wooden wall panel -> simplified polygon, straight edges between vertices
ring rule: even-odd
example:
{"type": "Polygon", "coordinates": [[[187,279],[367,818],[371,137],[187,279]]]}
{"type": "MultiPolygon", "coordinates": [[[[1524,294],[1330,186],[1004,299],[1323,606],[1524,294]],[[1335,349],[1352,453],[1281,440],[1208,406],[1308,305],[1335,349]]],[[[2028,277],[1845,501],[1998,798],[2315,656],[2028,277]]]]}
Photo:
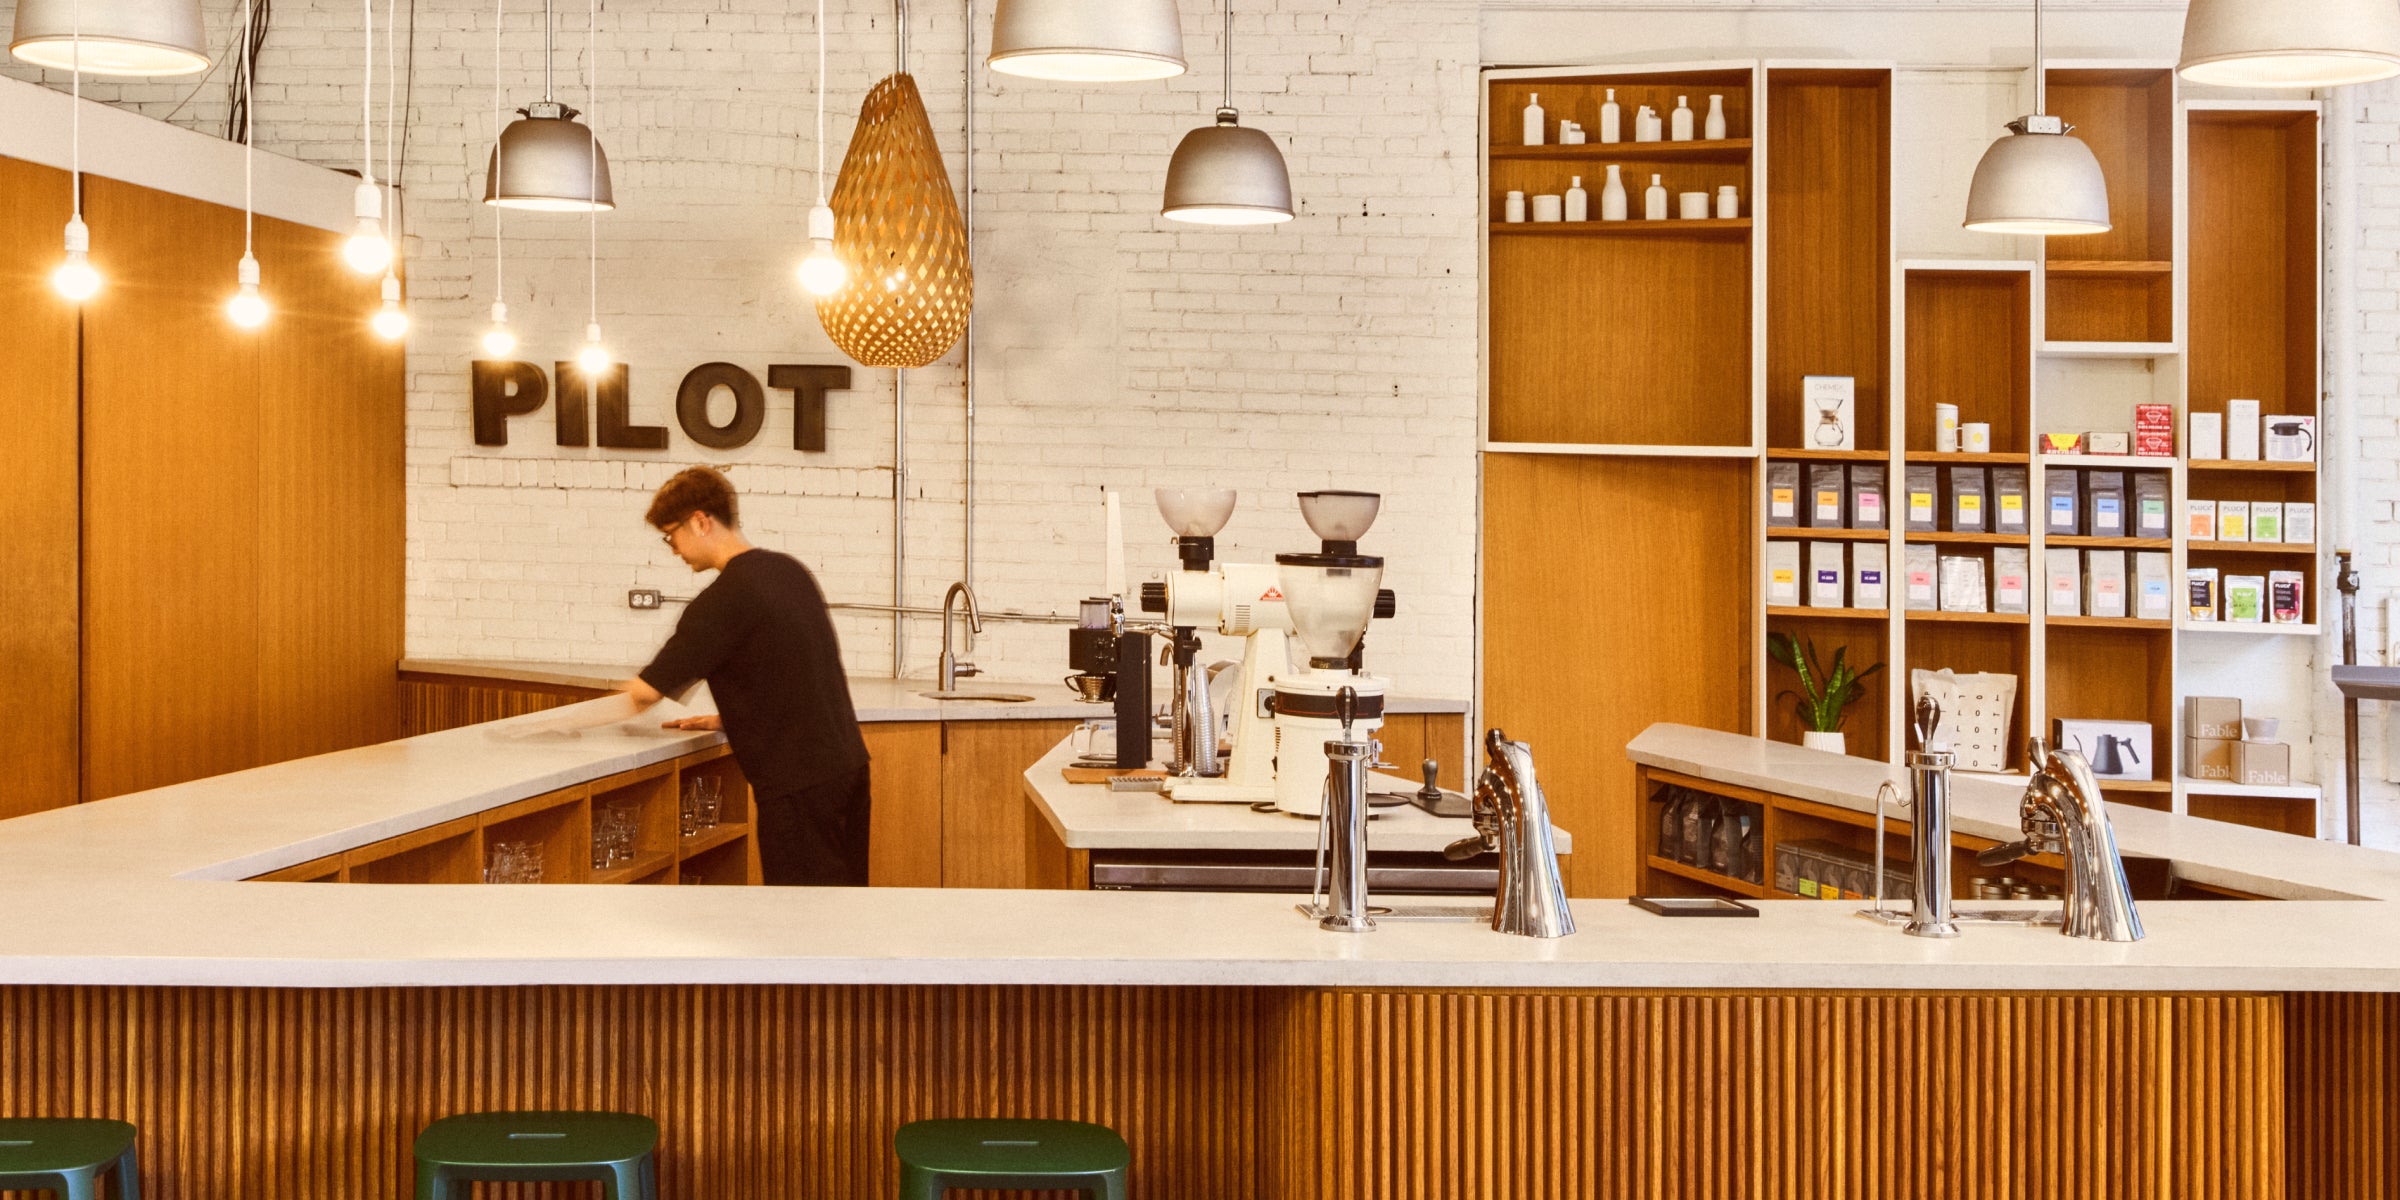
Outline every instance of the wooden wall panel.
{"type": "Polygon", "coordinates": [[[1804,447],[1803,378],[1810,375],[1849,375],[1856,381],[1856,446],[1879,449],[1888,442],[1890,298],[1890,142],[1891,75],[1887,72],[1779,69],[1769,72],[1767,203],[1770,254],[1767,259],[1767,442],[1772,447],[1804,447]]]}
{"type": "Polygon", "coordinates": [[[2296,994],[2288,997],[2283,1052],[2290,1081],[2285,1119],[2289,1146],[2288,1194],[2296,1200],[2370,1200],[2400,1195],[2400,995],[2296,994]]]}
{"type": "Polygon", "coordinates": [[[1668,721],[1749,733],[1756,640],[1752,604],[1755,571],[1750,460],[1684,460],[1491,454],[1484,457],[1484,704],[1485,722],[1532,746],[1555,821],[1578,839],[1566,869],[1570,893],[1579,896],[1622,896],[1635,887],[1631,853],[1640,807],[1624,745],[1652,723],[1668,721]]]}
{"type": "Polygon", "coordinates": [[[2189,153],[2191,240],[2189,394],[2195,411],[2221,411],[2227,398],[2254,398],[2267,416],[2316,413],[2318,406],[2318,131],[2314,112],[2200,112],[2190,114],[2189,153]]]}
{"type": "MultiPolygon", "coordinates": [[[[105,300],[84,314],[85,559],[84,796],[99,798],[254,766],[260,762],[258,672],[261,521],[256,336],[236,330],[223,314],[242,249],[240,212],[115,181],[86,177],[86,211],[95,238],[91,258],[109,282],[105,300]]],[[[276,519],[320,526],[323,512],[276,513],[276,519]]]]}
{"type": "MultiPolygon", "coordinates": [[[[860,726],[871,758],[872,810],[869,853],[871,886],[943,887],[944,807],[941,724],[937,722],[888,722],[860,726]]],[[[1009,794],[1021,806],[1021,786],[1009,794]]]]}
{"type": "Polygon", "coordinates": [[[402,672],[396,689],[397,727],[393,736],[410,737],[549,709],[607,695],[605,690],[494,680],[476,680],[402,672]]]}
{"type": "Polygon", "coordinates": [[[362,278],[339,262],[340,234],[263,218],[257,228],[259,259],[273,264],[275,316],[258,333],[259,544],[258,751],[261,761],[277,761],[387,740],[398,716],[391,679],[402,650],[405,561],[405,523],[402,349],[373,336],[365,323],[379,301],[379,281],[362,278]]]}
{"type": "Polygon", "coordinates": [[[71,210],[70,179],[64,171],[0,157],[0,329],[6,330],[7,362],[0,374],[0,428],[5,428],[10,464],[0,475],[0,523],[10,532],[0,558],[0,663],[6,663],[13,713],[0,738],[0,819],[74,802],[78,798],[80,651],[80,487],[77,364],[78,309],[53,292],[47,277],[61,260],[61,232],[71,210]]]}
{"type": "Polygon", "coordinates": [[[1078,725],[1073,720],[997,720],[947,723],[943,726],[942,781],[941,887],[1026,888],[1031,818],[1023,797],[1022,774],[1078,725]]]}

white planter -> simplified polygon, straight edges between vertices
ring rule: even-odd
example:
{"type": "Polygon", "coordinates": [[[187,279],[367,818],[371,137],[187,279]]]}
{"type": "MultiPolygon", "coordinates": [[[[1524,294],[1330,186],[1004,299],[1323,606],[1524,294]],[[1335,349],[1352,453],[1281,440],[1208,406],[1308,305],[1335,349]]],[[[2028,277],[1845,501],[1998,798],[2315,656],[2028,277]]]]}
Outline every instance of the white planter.
{"type": "Polygon", "coordinates": [[[1803,732],[1801,744],[1806,748],[1837,754],[1846,754],[1846,737],[1841,731],[1817,732],[1803,732]]]}

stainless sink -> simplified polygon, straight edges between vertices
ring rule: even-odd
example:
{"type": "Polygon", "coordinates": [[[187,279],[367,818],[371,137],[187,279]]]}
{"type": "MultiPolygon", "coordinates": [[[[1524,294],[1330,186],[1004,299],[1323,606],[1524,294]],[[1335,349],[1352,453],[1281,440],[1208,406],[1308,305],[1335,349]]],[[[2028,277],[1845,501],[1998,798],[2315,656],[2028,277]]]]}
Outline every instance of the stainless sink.
{"type": "Polygon", "coordinates": [[[946,701],[1008,703],[1028,702],[1034,699],[1031,695],[954,691],[926,691],[919,694],[924,697],[946,701]]]}

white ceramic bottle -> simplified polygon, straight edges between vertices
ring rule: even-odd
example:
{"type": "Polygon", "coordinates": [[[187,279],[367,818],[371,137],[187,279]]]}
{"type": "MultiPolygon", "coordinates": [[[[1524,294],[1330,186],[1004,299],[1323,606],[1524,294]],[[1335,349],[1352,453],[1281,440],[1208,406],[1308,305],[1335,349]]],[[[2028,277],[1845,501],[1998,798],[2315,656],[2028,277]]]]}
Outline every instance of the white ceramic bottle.
{"type": "Polygon", "coordinates": [[[1538,93],[1531,95],[1523,114],[1523,144],[1527,146],[1537,146],[1545,144],[1546,116],[1545,111],[1538,103],[1538,93]]]}
{"type": "Polygon", "coordinates": [[[1606,99],[1600,109],[1600,141],[1605,144],[1613,144],[1621,141],[1621,110],[1615,98],[1615,88],[1606,90],[1606,99]]]}
{"type": "Polygon", "coordinates": [[[1681,142],[1694,140],[1694,112],[1689,108],[1687,97],[1679,96],[1677,106],[1671,115],[1671,140],[1681,142]]]}
{"type": "Polygon", "coordinates": [[[1709,100],[1709,108],[1704,124],[1704,136],[1706,140],[1717,141],[1726,139],[1728,127],[1724,111],[1722,95],[1710,95],[1709,100]]]}
{"type": "Polygon", "coordinates": [[[1627,219],[1627,194],[1621,177],[1619,164],[1607,164],[1606,177],[1602,194],[1602,221],[1623,221],[1627,219]]]}
{"type": "Polygon", "coordinates": [[[1735,219],[1739,217],[1739,207],[1738,190],[1735,185],[1723,185],[1717,191],[1715,216],[1720,219],[1735,219]]]}
{"type": "Polygon", "coordinates": [[[1645,192],[1645,220],[1668,220],[1668,194],[1662,183],[1662,176],[1653,174],[1651,184],[1645,192]]]}
{"type": "Polygon", "coordinates": [[[1526,194],[1522,191],[1513,190],[1507,192],[1504,201],[1504,223],[1524,223],[1526,219],[1526,194]]]}
{"type": "Polygon", "coordinates": [[[1568,222],[1583,222],[1588,220],[1588,195],[1581,185],[1581,176],[1574,176],[1569,187],[1564,194],[1564,220],[1568,222]]]}
{"type": "Polygon", "coordinates": [[[1649,142],[1659,140],[1655,125],[1653,111],[1648,105],[1638,106],[1635,116],[1634,141],[1639,142],[1649,142]]]}

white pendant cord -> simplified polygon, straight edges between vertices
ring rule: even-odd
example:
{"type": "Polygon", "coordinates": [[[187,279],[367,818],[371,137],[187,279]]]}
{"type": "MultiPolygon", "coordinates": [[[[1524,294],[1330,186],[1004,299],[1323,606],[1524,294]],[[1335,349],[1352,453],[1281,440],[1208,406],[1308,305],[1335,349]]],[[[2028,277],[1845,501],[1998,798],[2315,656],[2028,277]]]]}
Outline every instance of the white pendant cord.
{"type": "Polygon", "coordinates": [[[373,0],[362,0],[362,13],[364,32],[364,78],[362,88],[362,181],[370,185],[374,184],[372,134],[372,110],[374,46],[372,6],[373,0]]]}
{"type": "Polygon", "coordinates": [[[1223,96],[1222,107],[1231,109],[1231,37],[1233,23],[1231,0],[1225,0],[1223,7],[1223,29],[1222,33],[1223,65],[1223,96]]]}
{"type": "Polygon", "coordinates": [[[245,260],[252,258],[254,246],[254,135],[255,91],[251,0],[243,0],[242,35],[242,67],[245,212],[245,260]]]}
{"type": "Polygon", "coordinates": [[[596,330],[598,324],[597,253],[597,216],[599,209],[597,201],[598,168],[597,111],[597,45],[596,26],[597,0],[587,0],[587,105],[586,122],[589,147],[588,203],[589,207],[589,321],[596,330]]]}
{"type": "Polygon", "coordinates": [[[82,47],[80,37],[80,0],[75,0],[71,5],[71,35],[73,39],[73,56],[71,74],[71,162],[72,218],[75,223],[81,223],[80,148],[80,67],[82,47]]]}
{"type": "MultiPolygon", "coordinates": [[[[503,157],[505,150],[501,78],[503,61],[501,45],[505,13],[505,0],[495,0],[494,76],[493,103],[495,145],[492,166],[492,177],[488,185],[497,198],[499,179],[503,177],[503,157]]],[[[494,304],[504,304],[505,288],[504,246],[502,225],[505,206],[487,203],[494,217],[493,244],[495,279],[494,304]]]]}
{"type": "Polygon", "coordinates": [[[2034,0],[2035,29],[2034,34],[2034,67],[2036,83],[2036,97],[2035,116],[2046,115],[2046,75],[2042,0],[2034,0]]]}
{"type": "Polygon", "coordinates": [[[398,84],[396,22],[398,0],[387,0],[386,53],[386,148],[387,170],[384,178],[387,214],[390,220],[389,235],[394,266],[387,267],[387,274],[395,274],[399,255],[401,232],[401,218],[399,207],[396,125],[398,84]]]}
{"type": "Polygon", "coordinates": [[[817,79],[816,130],[816,205],[821,207],[827,204],[825,181],[826,137],[825,109],[827,56],[824,0],[817,0],[816,27],[819,55],[817,79]]]}

